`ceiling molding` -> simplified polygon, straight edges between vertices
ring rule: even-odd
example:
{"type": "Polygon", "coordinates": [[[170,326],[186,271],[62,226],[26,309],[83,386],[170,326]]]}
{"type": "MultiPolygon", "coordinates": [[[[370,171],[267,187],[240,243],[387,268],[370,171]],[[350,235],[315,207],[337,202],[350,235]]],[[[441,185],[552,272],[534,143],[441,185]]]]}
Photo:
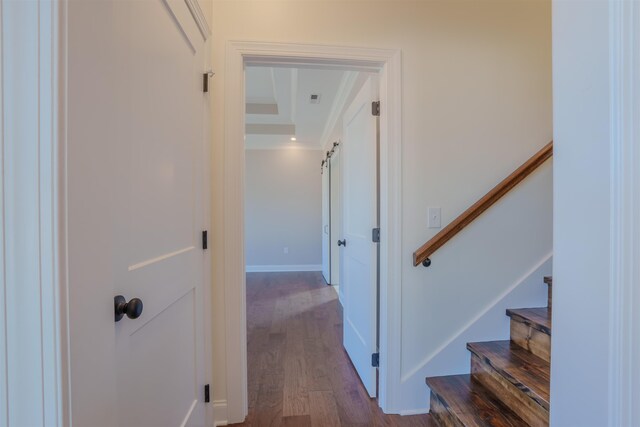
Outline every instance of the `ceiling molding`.
{"type": "Polygon", "coordinates": [[[247,102],[245,108],[246,114],[273,115],[279,115],[278,104],[276,103],[259,103],[247,102]]]}
{"type": "Polygon", "coordinates": [[[292,124],[251,124],[247,123],[245,126],[245,133],[249,135],[295,135],[296,127],[292,124]]]}
{"type": "Polygon", "coordinates": [[[198,0],[185,0],[186,5],[191,13],[205,42],[211,33],[207,20],[201,8],[198,0]]]}
{"type": "Polygon", "coordinates": [[[346,71],[341,81],[329,115],[319,142],[320,142],[320,147],[324,149],[326,147],[330,144],[329,140],[331,132],[335,126],[339,118],[347,100],[352,90],[358,76],[360,72],[354,71],[346,71]]]}

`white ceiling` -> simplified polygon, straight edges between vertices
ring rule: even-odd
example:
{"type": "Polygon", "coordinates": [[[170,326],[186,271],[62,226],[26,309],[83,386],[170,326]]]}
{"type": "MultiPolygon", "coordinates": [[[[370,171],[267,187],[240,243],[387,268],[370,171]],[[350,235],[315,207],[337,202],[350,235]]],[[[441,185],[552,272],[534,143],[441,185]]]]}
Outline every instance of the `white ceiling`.
{"type": "Polygon", "coordinates": [[[334,105],[341,97],[337,96],[353,78],[354,72],[338,70],[323,70],[303,68],[278,68],[258,66],[248,66],[246,70],[246,129],[245,146],[249,149],[301,148],[312,149],[321,149],[322,139],[332,126],[334,105]],[[319,103],[311,104],[310,97],[313,93],[320,96],[319,103]],[[293,142],[289,139],[295,136],[297,140],[293,142]]]}

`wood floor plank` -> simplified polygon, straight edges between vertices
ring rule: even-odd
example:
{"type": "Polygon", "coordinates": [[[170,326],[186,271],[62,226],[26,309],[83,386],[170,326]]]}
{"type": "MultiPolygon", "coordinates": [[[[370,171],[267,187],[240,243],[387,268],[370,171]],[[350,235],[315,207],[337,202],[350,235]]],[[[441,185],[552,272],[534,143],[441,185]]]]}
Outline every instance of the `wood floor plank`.
{"type": "Polygon", "coordinates": [[[258,395],[255,411],[251,416],[252,420],[250,425],[257,427],[275,427],[281,425],[283,404],[284,377],[279,375],[264,376],[258,395]]]}
{"type": "Polygon", "coordinates": [[[249,414],[245,422],[235,425],[245,427],[307,427],[311,426],[372,427],[436,427],[428,414],[404,417],[382,413],[375,399],[369,398],[342,344],[342,309],[334,289],[326,285],[319,272],[289,273],[247,273],[247,314],[249,405],[249,414]]]}
{"type": "Polygon", "coordinates": [[[305,357],[307,361],[306,365],[307,371],[308,391],[330,391],[332,388],[329,373],[329,366],[327,366],[328,356],[327,354],[329,350],[324,346],[322,342],[317,339],[304,339],[304,345],[305,357]]]}
{"type": "Polygon", "coordinates": [[[286,339],[286,334],[282,333],[270,333],[268,336],[268,340],[266,346],[258,353],[259,359],[259,364],[256,368],[255,372],[250,369],[249,376],[249,382],[256,381],[263,382],[263,377],[267,376],[276,375],[284,376],[284,363],[286,339]]]}
{"type": "MultiPolygon", "coordinates": [[[[276,300],[274,310],[273,317],[271,323],[271,333],[284,333],[286,330],[286,313],[289,302],[286,298],[280,298],[276,300]]],[[[248,316],[249,318],[250,309],[248,309],[248,316]]]]}
{"type": "Polygon", "coordinates": [[[282,427],[311,427],[312,425],[311,417],[308,415],[303,415],[301,416],[295,416],[283,417],[282,422],[282,427]]]}
{"type": "Polygon", "coordinates": [[[287,324],[286,347],[284,361],[284,382],[283,416],[309,415],[309,409],[307,375],[307,361],[305,357],[303,340],[304,336],[302,329],[303,325],[300,321],[301,315],[295,315],[293,321],[287,324]]]}
{"type": "Polygon", "coordinates": [[[331,391],[314,391],[309,393],[310,409],[311,423],[313,427],[340,427],[341,423],[334,395],[331,391]]]}

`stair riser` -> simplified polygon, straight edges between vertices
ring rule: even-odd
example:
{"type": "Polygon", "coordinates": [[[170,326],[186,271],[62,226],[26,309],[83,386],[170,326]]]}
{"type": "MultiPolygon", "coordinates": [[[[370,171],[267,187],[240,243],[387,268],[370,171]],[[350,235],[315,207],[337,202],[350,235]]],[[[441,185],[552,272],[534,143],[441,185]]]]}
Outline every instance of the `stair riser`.
{"type": "Polygon", "coordinates": [[[471,354],[471,372],[473,377],[490,391],[508,407],[510,408],[519,416],[532,427],[548,427],[549,423],[549,415],[548,411],[533,400],[477,356],[477,355],[471,354]]]}
{"type": "Polygon", "coordinates": [[[511,324],[510,331],[511,340],[516,344],[548,362],[550,361],[551,337],[547,334],[524,323],[512,319],[510,323],[511,324]]]}
{"type": "Polygon", "coordinates": [[[440,427],[466,427],[460,423],[458,419],[449,412],[446,407],[438,397],[435,393],[431,392],[430,401],[430,413],[440,427]]]}

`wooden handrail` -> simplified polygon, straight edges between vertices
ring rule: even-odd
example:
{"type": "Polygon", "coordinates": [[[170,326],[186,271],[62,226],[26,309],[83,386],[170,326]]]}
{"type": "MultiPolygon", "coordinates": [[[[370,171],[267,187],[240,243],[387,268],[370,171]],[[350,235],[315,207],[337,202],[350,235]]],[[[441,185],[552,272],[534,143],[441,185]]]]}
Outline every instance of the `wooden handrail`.
{"type": "Polygon", "coordinates": [[[451,239],[524,179],[551,157],[553,153],[553,140],[549,143],[485,195],[427,242],[414,252],[413,257],[414,267],[424,262],[427,267],[430,263],[429,256],[451,239]]]}

